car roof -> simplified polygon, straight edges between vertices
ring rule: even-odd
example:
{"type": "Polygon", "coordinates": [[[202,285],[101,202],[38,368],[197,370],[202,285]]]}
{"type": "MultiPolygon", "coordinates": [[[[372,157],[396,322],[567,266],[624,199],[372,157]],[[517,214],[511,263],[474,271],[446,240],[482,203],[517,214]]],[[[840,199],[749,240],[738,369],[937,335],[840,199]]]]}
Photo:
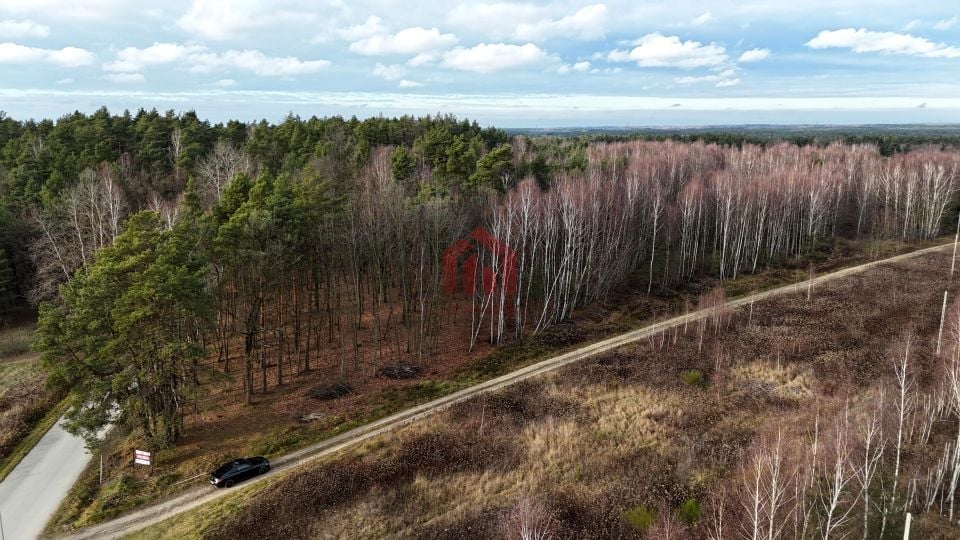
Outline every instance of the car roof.
{"type": "Polygon", "coordinates": [[[219,467],[215,470],[225,472],[225,470],[231,469],[236,466],[242,464],[251,464],[256,463],[260,461],[265,461],[265,458],[257,456],[258,457],[246,458],[237,458],[227,462],[225,462],[219,467]]]}

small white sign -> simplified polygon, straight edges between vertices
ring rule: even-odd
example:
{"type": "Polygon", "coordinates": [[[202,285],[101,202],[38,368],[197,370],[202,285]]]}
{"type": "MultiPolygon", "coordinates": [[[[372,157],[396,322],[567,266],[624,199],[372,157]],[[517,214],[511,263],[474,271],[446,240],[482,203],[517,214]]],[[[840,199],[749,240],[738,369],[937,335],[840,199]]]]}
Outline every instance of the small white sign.
{"type": "Polygon", "coordinates": [[[151,465],[151,454],[148,452],[139,450],[135,450],[135,463],[145,465],[151,465]]]}

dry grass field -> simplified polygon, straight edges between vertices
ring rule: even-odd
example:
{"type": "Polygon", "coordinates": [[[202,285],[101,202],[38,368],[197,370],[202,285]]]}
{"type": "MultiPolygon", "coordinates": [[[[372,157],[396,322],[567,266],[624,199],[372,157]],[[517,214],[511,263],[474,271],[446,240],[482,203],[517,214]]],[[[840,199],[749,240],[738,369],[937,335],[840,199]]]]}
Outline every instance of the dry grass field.
{"type": "Polygon", "coordinates": [[[15,463],[31,445],[23,444],[26,439],[30,439],[39,424],[44,424],[45,417],[58,402],[61,395],[48,389],[45,384],[46,374],[36,353],[30,352],[30,344],[33,333],[33,327],[29,325],[19,325],[0,330],[0,481],[6,475],[15,463]]]}
{"type": "MultiPolygon", "coordinates": [[[[786,453],[797,458],[816,436],[825,454],[832,451],[827,435],[842,418],[860,418],[893,379],[892,351],[907,329],[915,332],[910,373],[919,387],[930,387],[938,378],[934,357],[942,297],[950,264],[948,252],[881,267],[813,289],[809,302],[805,294],[775,297],[745,309],[673,331],[468,402],[327,461],[156,526],[140,537],[285,538],[471,538],[514,537],[538,529],[562,538],[609,537],[706,538],[716,534],[717,515],[726,512],[726,538],[738,535],[744,512],[738,493],[756,450],[780,435],[786,453]]],[[[928,446],[903,447],[903,471],[925,467],[952,428],[942,421],[935,426],[928,446]]],[[[917,522],[924,539],[944,534],[942,519],[926,514],[917,522]]],[[[795,512],[783,523],[785,537],[812,536],[801,529],[801,514],[795,512]]],[[[818,499],[805,505],[810,533],[824,522],[818,499]]],[[[845,520],[838,533],[860,534],[859,520],[845,520]]],[[[896,515],[884,529],[888,537],[899,533],[903,515],[896,515]]],[[[878,525],[873,514],[868,525],[875,536],[878,525]]]]}

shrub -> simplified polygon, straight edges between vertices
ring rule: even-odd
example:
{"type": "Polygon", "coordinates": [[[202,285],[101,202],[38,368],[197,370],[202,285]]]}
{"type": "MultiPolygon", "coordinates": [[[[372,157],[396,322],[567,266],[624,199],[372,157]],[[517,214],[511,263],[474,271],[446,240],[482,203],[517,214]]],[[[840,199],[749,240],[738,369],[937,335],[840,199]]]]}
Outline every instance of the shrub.
{"type": "Polygon", "coordinates": [[[538,342],[543,345],[554,348],[565,347],[583,341],[586,337],[583,330],[573,323],[563,323],[548,328],[541,332],[537,337],[538,342]]]}
{"type": "Polygon", "coordinates": [[[688,499],[682,504],[678,510],[678,514],[680,521],[687,525],[692,525],[699,520],[701,513],[700,503],[695,499],[688,499]]]}
{"type": "Polygon", "coordinates": [[[544,505],[527,497],[521,497],[513,508],[506,516],[502,527],[505,537],[510,538],[533,539],[544,539],[556,537],[557,520],[544,505]]]}
{"type": "Polygon", "coordinates": [[[313,388],[308,393],[309,397],[324,401],[339,398],[352,393],[353,388],[349,383],[343,382],[336,382],[319,385],[313,388]]]}
{"type": "Polygon", "coordinates": [[[623,517],[632,528],[640,534],[644,534],[656,520],[657,516],[656,512],[643,505],[639,505],[623,512],[623,517]]]}
{"type": "Polygon", "coordinates": [[[704,388],[707,386],[707,382],[702,373],[698,370],[688,370],[681,373],[681,378],[687,385],[700,388],[704,388]]]}
{"type": "Polygon", "coordinates": [[[400,363],[384,366],[378,370],[378,375],[388,378],[397,380],[418,378],[423,370],[418,366],[400,363]]]}

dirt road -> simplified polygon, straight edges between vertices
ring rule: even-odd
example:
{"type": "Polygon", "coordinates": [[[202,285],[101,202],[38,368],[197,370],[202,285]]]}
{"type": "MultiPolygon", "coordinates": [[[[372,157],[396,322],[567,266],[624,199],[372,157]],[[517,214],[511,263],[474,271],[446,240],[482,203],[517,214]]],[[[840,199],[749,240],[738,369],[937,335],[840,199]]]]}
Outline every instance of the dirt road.
{"type": "MultiPolygon", "coordinates": [[[[276,459],[272,472],[247,482],[244,486],[264,481],[297,467],[347,448],[411,422],[436,413],[456,403],[562,367],[585,358],[655,335],[665,330],[694,321],[709,314],[705,311],[695,311],[610,338],[540,362],[387,417],[276,459]]],[[[184,493],[176,497],[79,532],[69,538],[78,539],[107,539],[120,537],[229,494],[234,490],[217,490],[207,484],[184,493]]],[[[727,306],[734,309],[769,297],[793,292],[805,293],[811,285],[815,293],[818,284],[856,274],[875,267],[904,260],[953,247],[950,243],[844,269],[795,284],[785,286],[730,301],[727,306]]]]}

